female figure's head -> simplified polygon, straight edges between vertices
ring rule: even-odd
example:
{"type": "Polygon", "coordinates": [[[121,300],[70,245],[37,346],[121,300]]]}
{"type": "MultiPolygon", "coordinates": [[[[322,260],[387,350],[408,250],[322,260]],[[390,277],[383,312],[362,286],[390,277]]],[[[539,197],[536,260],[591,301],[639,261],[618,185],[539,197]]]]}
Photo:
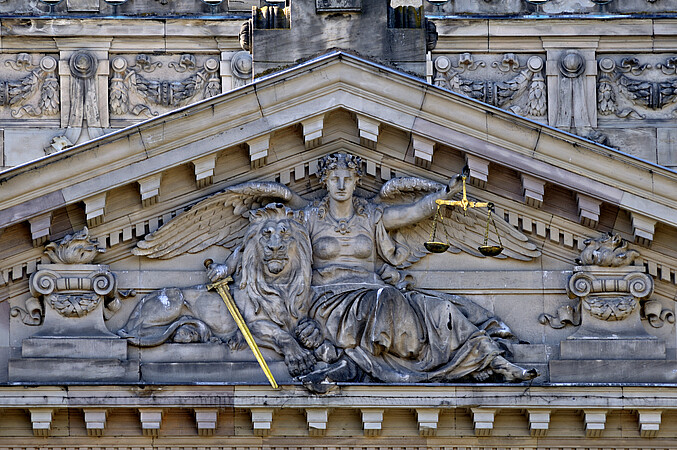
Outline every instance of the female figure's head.
{"type": "Polygon", "coordinates": [[[325,156],[320,160],[319,171],[320,181],[324,184],[327,189],[330,199],[337,202],[345,202],[351,200],[356,187],[362,174],[362,162],[360,157],[348,153],[338,152],[325,156]]]}

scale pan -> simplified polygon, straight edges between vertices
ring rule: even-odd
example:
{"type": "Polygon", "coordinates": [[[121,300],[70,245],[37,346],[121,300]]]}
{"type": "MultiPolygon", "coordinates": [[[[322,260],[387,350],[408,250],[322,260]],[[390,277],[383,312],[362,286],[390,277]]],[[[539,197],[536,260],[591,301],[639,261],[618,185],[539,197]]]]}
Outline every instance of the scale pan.
{"type": "Polygon", "coordinates": [[[487,256],[496,256],[500,254],[502,252],[503,248],[502,246],[497,246],[486,245],[478,247],[478,249],[482,255],[487,256]]]}
{"type": "Polygon", "coordinates": [[[429,251],[433,253],[443,253],[448,250],[450,246],[449,244],[441,242],[437,242],[431,241],[430,242],[426,242],[424,243],[424,247],[429,251]]]}

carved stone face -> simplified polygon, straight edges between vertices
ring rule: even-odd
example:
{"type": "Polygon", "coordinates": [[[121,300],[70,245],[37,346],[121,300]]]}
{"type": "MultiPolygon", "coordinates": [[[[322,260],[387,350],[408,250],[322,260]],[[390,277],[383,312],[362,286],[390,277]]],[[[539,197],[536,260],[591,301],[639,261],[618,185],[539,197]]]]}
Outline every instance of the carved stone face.
{"type": "Polygon", "coordinates": [[[279,274],[286,266],[288,262],[288,252],[289,244],[292,239],[291,228],[287,221],[282,221],[268,220],[261,229],[259,239],[263,253],[262,257],[268,271],[274,274],[279,274]]]}
{"type": "Polygon", "coordinates": [[[326,179],[326,185],[330,198],[335,201],[342,202],[352,199],[353,194],[357,185],[359,178],[355,171],[348,169],[335,169],[330,171],[326,179]]]}

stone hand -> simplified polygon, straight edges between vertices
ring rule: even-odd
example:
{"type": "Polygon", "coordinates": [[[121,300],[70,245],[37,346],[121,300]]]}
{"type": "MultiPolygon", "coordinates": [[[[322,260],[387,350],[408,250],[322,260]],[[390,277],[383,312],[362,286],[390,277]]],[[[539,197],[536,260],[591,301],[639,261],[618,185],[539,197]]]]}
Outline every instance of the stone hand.
{"type": "Polygon", "coordinates": [[[313,319],[305,318],[300,321],[296,327],[295,332],[297,338],[307,349],[315,349],[321,345],[323,341],[322,333],[317,324],[313,319]]]}
{"type": "Polygon", "coordinates": [[[232,274],[232,270],[228,266],[224,264],[219,264],[213,263],[208,265],[207,270],[207,276],[212,282],[216,282],[227,277],[232,274]]]}
{"type": "Polygon", "coordinates": [[[469,172],[464,168],[462,173],[458,174],[451,178],[448,184],[447,189],[448,197],[460,191],[462,187],[462,179],[463,175],[468,176],[469,172]]]}
{"type": "Polygon", "coordinates": [[[316,361],[315,356],[313,352],[300,346],[296,341],[292,339],[285,345],[283,349],[285,357],[285,362],[291,376],[294,377],[311,372],[316,361]]]}

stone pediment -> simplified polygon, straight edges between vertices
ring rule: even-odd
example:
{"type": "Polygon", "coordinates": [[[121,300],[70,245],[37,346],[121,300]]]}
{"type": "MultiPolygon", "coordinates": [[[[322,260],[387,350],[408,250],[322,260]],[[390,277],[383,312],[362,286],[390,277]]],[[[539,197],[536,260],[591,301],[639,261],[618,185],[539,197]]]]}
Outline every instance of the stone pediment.
{"type": "MultiPolygon", "coordinates": [[[[547,355],[567,334],[550,329],[580,324],[579,290],[566,287],[577,255],[589,245],[588,239],[610,231],[633,242],[642,254],[636,270],[593,273],[595,282],[633,284],[638,272],[645,286],[619,305],[634,321],[626,338],[641,351],[656,340],[642,329],[675,322],[669,311],[674,294],[677,257],[671,248],[677,223],[677,177],[672,171],[421,82],[417,79],[338,51],[260,80],[252,84],[0,174],[5,196],[0,203],[0,223],[4,228],[2,282],[10,287],[14,319],[28,359],[45,351],[29,327],[41,323],[42,316],[21,303],[28,297],[50,296],[50,302],[74,316],[95,311],[106,316],[106,329],[119,331],[142,349],[126,365],[110,368],[116,382],[219,382],[227,369],[233,382],[246,382],[256,368],[250,354],[232,359],[223,344],[215,354],[208,330],[193,329],[199,342],[188,348],[178,340],[142,341],[126,325],[142,302],[164,288],[186,288],[208,282],[203,260],[225,261],[235,244],[223,248],[210,241],[195,251],[164,260],[131,254],[140,241],[167,224],[178,223],[188,207],[198,208],[226,189],[247,182],[274,182],[312,200],[326,195],[319,178],[321,157],[341,150],[361,158],[364,173],[356,194],[366,197],[376,194],[387,181],[404,175],[445,183],[468,166],[467,193],[473,199],[494,203],[496,217],[535,245],[534,254],[521,258],[506,244],[508,260],[480,258],[467,252],[426,256],[406,269],[420,288],[451,295],[463,295],[505,320],[523,340],[547,344],[514,346],[514,362],[540,370],[540,381],[605,381],[601,368],[580,366],[593,376],[590,380],[568,379],[568,362],[553,363],[547,355]],[[43,257],[43,245],[86,227],[106,251],[95,260],[116,276],[116,286],[104,294],[78,297],[75,305],[64,286],[42,292],[37,280],[51,269],[60,280],[77,277],[43,257]],[[656,281],[656,301],[640,322],[640,307],[652,294],[656,281]],[[185,371],[168,372],[178,361],[192,362],[185,371]],[[245,358],[248,369],[237,372],[238,359],[245,358]],[[135,290],[137,299],[124,300],[135,290]]],[[[273,372],[285,382],[292,380],[279,351],[263,350],[273,362],[273,372]]],[[[22,381],[36,372],[21,358],[10,370],[10,380],[22,381]]],[[[666,374],[671,368],[660,348],[648,353],[666,374]]],[[[570,356],[604,351],[597,348],[564,347],[570,356]]],[[[93,280],[98,270],[87,263],[78,276],[93,280]]],[[[601,317],[623,314],[592,302],[601,317]]],[[[663,338],[674,332],[672,326],[656,331],[663,338]]],[[[126,351],[117,343],[111,351],[121,356],[126,351]]],[[[605,324],[605,330],[618,334],[617,326],[605,324]]],[[[186,240],[204,233],[196,229],[186,240]]],[[[245,231],[233,228],[239,240],[245,231]]],[[[428,237],[429,225],[418,236],[428,237]]],[[[92,355],[103,348],[92,344],[92,355]]],[[[665,382],[664,376],[645,380],[665,382]]],[[[101,319],[95,326],[105,331],[101,319]]]]}
{"type": "MultiPolygon", "coordinates": [[[[585,238],[614,229],[640,244],[651,245],[657,232],[677,226],[677,179],[672,171],[447,91],[345,53],[335,52],[259,80],[254,84],[153,119],[1,174],[4,194],[0,209],[0,226],[7,230],[29,228],[34,245],[65,235],[68,225],[58,234],[60,217],[84,216],[93,233],[113,247],[156,228],[167,216],[228,185],[252,179],[274,179],[286,184],[301,184],[309,177],[305,192],[312,191],[317,157],[343,148],[361,156],[366,162],[365,188],[376,190],[383,181],[398,175],[414,175],[441,181],[469,165],[471,194],[494,202],[510,224],[572,250],[582,247],[585,238]],[[193,188],[172,189],[176,172],[184,185],[192,176],[193,188]],[[111,213],[117,208],[125,213],[111,213]]],[[[33,270],[38,251],[13,249],[2,269],[5,283],[33,270]]],[[[662,249],[660,241],[647,253],[650,269],[663,280],[674,281],[674,259],[651,254],[662,249]]]]}

